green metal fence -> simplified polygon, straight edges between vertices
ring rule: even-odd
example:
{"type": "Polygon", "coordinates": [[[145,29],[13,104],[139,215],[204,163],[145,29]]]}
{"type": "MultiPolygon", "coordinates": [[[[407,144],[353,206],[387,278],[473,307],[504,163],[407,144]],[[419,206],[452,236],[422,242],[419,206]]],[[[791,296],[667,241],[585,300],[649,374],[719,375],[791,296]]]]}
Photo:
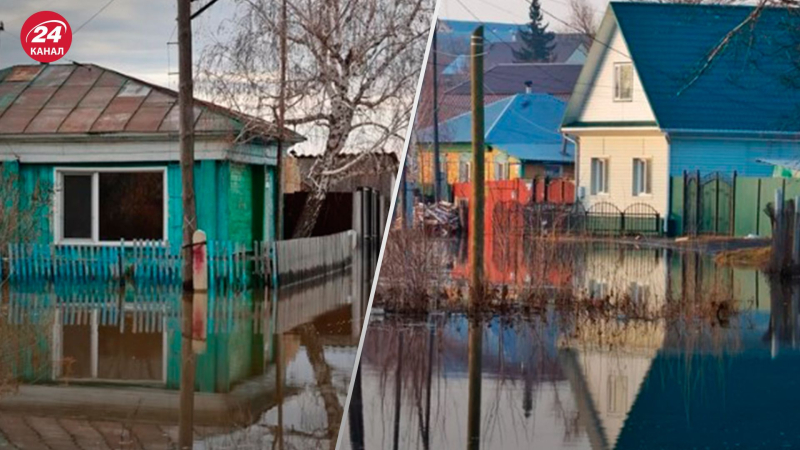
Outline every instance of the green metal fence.
{"type": "Polygon", "coordinates": [[[686,172],[683,176],[672,176],[670,189],[671,195],[669,223],[669,232],[671,236],[694,235],[716,235],[741,237],[752,235],[763,237],[771,237],[771,224],[765,212],[765,205],[772,200],[777,189],[784,189],[786,198],[793,198],[800,195],[800,178],[748,177],[737,176],[736,172],[725,174],[716,172],[706,174],[686,172]]]}

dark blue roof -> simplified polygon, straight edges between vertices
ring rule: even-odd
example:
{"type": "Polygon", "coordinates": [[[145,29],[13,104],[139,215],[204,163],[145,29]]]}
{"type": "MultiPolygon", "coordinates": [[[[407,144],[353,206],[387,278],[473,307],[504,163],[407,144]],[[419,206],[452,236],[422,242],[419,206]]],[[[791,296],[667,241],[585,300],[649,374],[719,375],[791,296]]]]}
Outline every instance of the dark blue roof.
{"type": "MultiPolygon", "coordinates": [[[[484,115],[485,129],[485,142],[497,147],[522,160],[569,162],[573,160],[573,149],[571,144],[567,145],[566,153],[564,153],[564,141],[559,129],[566,106],[565,102],[552,96],[544,94],[519,94],[485,105],[484,115]]],[[[440,126],[440,143],[468,143],[472,141],[471,134],[472,118],[471,111],[442,122],[440,126]]],[[[429,127],[418,132],[419,142],[430,143],[433,139],[433,128],[429,127]]]]}
{"type": "Polygon", "coordinates": [[[696,5],[612,2],[611,6],[660,127],[664,129],[788,132],[800,130],[800,52],[797,47],[800,42],[800,13],[784,8],[766,8],[753,26],[743,27],[703,73],[697,77],[709,54],[727,34],[748,17],[754,8],[747,6],[696,5]]]}

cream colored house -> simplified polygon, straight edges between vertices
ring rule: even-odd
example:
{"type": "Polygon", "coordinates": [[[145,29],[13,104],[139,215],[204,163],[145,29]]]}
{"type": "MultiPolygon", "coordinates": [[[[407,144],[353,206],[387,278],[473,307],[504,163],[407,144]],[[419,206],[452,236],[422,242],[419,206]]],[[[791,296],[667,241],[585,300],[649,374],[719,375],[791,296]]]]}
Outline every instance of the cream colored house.
{"type": "Polygon", "coordinates": [[[796,118],[796,108],[800,101],[800,89],[788,86],[783,80],[797,69],[790,66],[788,58],[774,57],[793,40],[787,30],[800,25],[800,19],[785,8],[769,8],[761,19],[741,38],[748,43],[748,57],[742,57],[738,40],[716,55],[712,64],[701,69],[709,54],[723,38],[752,12],[752,6],[691,5],[610,2],[566,110],[561,132],[578,143],[576,151],[576,179],[578,199],[588,208],[603,202],[611,203],[621,211],[654,208],[666,232],[669,221],[675,221],[682,208],[670,205],[671,181],[687,172],[705,175],[716,173],[749,177],[769,176],[770,167],[756,161],[760,158],[796,158],[800,151],[798,121],[787,121],[788,116],[796,118]],[[759,39],[750,40],[750,33],[759,39]]]}
{"type": "Polygon", "coordinates": [[[564,118],[563,132],[575,138],[579,145],[576,153],[577,195],[587,209],[599,202],[611,202],[622,211],[635,203],[645,203],[651,206],[664,218],[668,211],[669,169],[668,157],[669,147],[666,134],[660,130],[622,32],[610,7],[607,11],[597,36],[598,41],[610,43],[606,46],[595,44],[591,49],[564,118]]]}

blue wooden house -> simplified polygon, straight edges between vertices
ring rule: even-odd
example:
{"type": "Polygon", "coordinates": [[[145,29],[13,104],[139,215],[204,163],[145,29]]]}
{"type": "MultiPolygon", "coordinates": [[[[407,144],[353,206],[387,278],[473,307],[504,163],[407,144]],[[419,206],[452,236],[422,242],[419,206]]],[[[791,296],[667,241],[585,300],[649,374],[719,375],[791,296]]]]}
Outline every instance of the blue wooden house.
{"type": "MultiPolygon", "coordinates": [[[[22,65],[0,70],[0,168],[7,181],[12,179],[23,209],[38,196],[49,195],[50,207],[40,207],[31,233],[19,239],[44,243],[102,246],[133,240],[168,241],[173,248],[180,246],[182,225],[181,174],[179,165],[177,93],[97,65],[70,64],[22,65]]],[[[207,232],[209,239],[229,241],[245,245],[274,236],[276,217],[274,206],[277,141],[283,138],[286,149],[303,138],[261,120],[207,102],[197,101],[195,105],[195,185],[197,200],[198,226],[207,232]]]]}
{"type": "Polygon", "coordinates": [[[796,159],[800,151],[800,89],[798,68],[797,31],[800,27],[800,15],[788,8],[765,8],[757,20],[733,33],[725,46],[710,59],[712,53],[728,34],[736,29],[754,11],[752,6],[697,5],[611,2],[607,10],[567,108],[561,130],[579,142],[576,163],[578,195],[586,207],[609,203],[621,210],[645,204],[664,218],[670,213],[671,177],[681,176],[684,172],[736,174],[741,177],[763,177],[772,175],[773,167],[759,163],[758,159],[796,159]]]}

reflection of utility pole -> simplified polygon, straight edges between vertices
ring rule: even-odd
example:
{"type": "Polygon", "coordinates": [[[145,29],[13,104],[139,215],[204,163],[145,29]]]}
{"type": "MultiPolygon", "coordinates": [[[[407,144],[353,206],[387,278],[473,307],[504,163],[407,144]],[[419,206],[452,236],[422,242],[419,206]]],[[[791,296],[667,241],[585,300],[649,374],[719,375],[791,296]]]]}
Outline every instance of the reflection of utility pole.
{"type": "Polygon", "coordinates": [[[433,123],[434,141],[433,156],[434,162],[433,166],[434,170],[434,199],[436,203],[442,200],[441,195],[441,176],[440,157],[439,134],[439,130],[438,111],[439,107],[438,90],[438,60],[437,56],[438,52],[437,37],[438,19],[434,25],[432,44],[433,62],[433,123]]]}
{"type": "Polygon", "coordinates": [[[402,378],[401,374],[403,355],[403,333],[401,329],[398,333],[398,345],[397,364],[395,378],[395,418],[393,442],[394,442],[394,450],[398,450],[399,446],[399,431],[401,408],[401,402],[402,378]]]}
{"type": "Polygon", "coordinates": [[[357,369],[351,396],[351,401],[348,413],[349,419],[349,427],[352,450],[365,450],[364,433],[364,417],[360,365],[357,369]]]}
{"type": "Polygon", "coordinates": [[[471,37],[471,79],[472,113],[472,150],[473,154],[472,173],[472,193],[470,205],[471,213],[469,230],[472,235],[471,246],[472,263],[471,268],[471,281],[473,293],[472,303],[479,301],[482,293],[484,254],[484,181],[485,177],[484,160],[484,116],[483,93],[483,26],[478,26],[471,37]]]}
{"type": "Polygon", "coordinates": [[[433,362],[434,350],[435,328],[436,323],[434,318],[429,325],[430,329],[429,333],[428,350],[428,362],[426,403],[425,418],[425,423],[424,446],[425,450],[430,449],[430,442],[431,428],[430,424],[431,408],[431,394],[432,382],[433,362]]]}
{"type": "Polygon", "coordinates": [[[469,330],[468,381],[469,400],[468,401],[468,443],[467,448],[477,450],[480,446],[481,373],[482,367],[482,325],[480,319],[470,320],[469,330]]]}

